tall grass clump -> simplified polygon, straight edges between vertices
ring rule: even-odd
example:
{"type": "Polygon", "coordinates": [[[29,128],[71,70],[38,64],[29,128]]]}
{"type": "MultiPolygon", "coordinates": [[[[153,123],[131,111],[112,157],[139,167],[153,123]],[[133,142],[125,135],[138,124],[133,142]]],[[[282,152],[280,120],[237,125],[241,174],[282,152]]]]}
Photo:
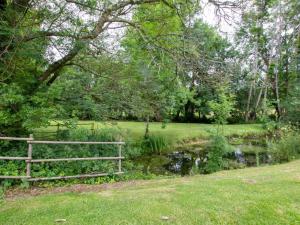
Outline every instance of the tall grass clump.
{"type": "Polygon", "coordinates": [[[269,143],[268,148],[269,151],[272,157],[274,162],[280,163],[284,162],[288,162],[295,159],[300,158],[300,135],[298,134],[289,134],[291,135],[284,136],[281,140],[277,142],[273,142],[269,143]]]}
{"type": "Polygon", "coordinates": [[[163,151],[167,150],[167,149],[169,146],[169,144],[165,136],[156,134],[154,135],[150,135],[148,136],[143,140],[142,147],[146,153],[153,154],[162,154],[163,151]]]}

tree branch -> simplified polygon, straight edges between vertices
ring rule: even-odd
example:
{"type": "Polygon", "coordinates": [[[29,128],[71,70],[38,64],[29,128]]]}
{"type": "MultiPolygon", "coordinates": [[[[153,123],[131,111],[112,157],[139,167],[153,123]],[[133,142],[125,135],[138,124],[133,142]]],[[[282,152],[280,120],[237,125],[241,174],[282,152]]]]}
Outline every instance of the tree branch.
{"type": "MultiPolygon", "coordinates": [[[[99,18],[93,30],[90,34],[82,36],[74,37],[77,41],[78,40],[81,44],[84,40],[85,44],[78,45],[77,43],[69,53],[59,60],[51,64],[46,71],[45,70],[38,80],[41,82],[46,81],[50,76],[58,70],[62,68],[65,64],[72,60],[85,46],[89,44],[89,41],[95,39],[107,28],[106,24],[113,22],[118,22],[126,23],[132,26],[136,26],[138,28],[133,22],[126,20],[118,18],[119,19],[110,20],[110,17],[116,12],[128,6],[147,4],[162,2],[166,5],[166,0],[128,0],[126,1],[121,1],[111,5],[104,9],[99,18]]],[[[64,33],[56,32],[48,32],[43,35],[55,36],[54,35],[60,36],[64,36],[64,33]]],[[[66,2],[77,4],[86,7],[90,7],[79,1],[71,0],[66,0],[66,2]]]]}
{"type": "Polygon", "coordinates": [[[75,57],[80,51],[80,50],[84,48],[85,44],[83,43],[76,43],[74,47],[69,53],[59,60],[50,65],[47,70],[45,70],[38,80],[42,82],[48,79],[51,74],[56,72],[57,70],[61,69],[64,65],[75,57]]]}

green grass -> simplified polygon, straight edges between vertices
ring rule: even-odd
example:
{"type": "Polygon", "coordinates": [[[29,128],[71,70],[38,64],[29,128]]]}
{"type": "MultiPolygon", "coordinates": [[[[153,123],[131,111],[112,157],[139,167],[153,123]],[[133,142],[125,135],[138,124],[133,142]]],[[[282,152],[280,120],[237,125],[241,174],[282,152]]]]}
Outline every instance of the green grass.
{"type": "Polygon", "coordinates": [[[209,224],[272,225],[276,224],[293,225],[300,224],[300,160],[286,164],[219,172],[211,175],[157,180],[143,181],[135,185],[97,192],[83,193],[71,193],[49,194],[36,197],[30,197],[12,200],[5,200],[0,206],[0,224],[7,225],[16,225],[20,224],[27,225],[40,225],[55,224],[55,220],[60,218],[68,220],[64,224],[74,225],[119,224],[173,224],[188,225],[209,224]],[[160,218],[166,215],[169,219],[164,221],[160,218]]]}
{"type": "MultiPolygon", "coordinates": [[[[167,141],[176,142],[185,139],[196,138],[206,138],[210,135],[210,131],[214,131],[216,129],[216,125],[208,124],[186,123],[168,123],[164,129],[162,129],[162,123],[156,122],[151,122],[150,125],[150,133],[155,134],[161,134],[165,136],[169,140],[167,141]]],[[[127,122],[119,121],[114,123],[114,125],[107,123],[95,122],[95,128],[108,127],[118,127],[126,131],[127,136],[135,140],[143,137],[145,130],[145,122],[127,122]]],[[[224,133],[226,136],[235,135],[240,135],[242,136],[255,134],[258,135],[262,134],[265,132],[260,124],[239,124],[235,125],[224,125],[224,133]]],[[[93,123],[93,121],[79,121],[79,124],[93,123]]],[[[56,127],[53,126],[46,129],[48,131],[55,131],[56,127]]],[[[83,125],[79,127],[91,128],[91,125],[83,125]]],[[[44,128],[39,130],[45,130],[44,128]]]]}

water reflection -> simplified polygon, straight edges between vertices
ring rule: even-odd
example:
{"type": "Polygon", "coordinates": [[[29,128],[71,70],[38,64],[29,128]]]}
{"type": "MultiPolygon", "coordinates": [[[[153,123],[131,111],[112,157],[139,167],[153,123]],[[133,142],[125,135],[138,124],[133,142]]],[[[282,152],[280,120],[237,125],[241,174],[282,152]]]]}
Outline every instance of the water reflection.
{"type": "MultiPolygon", "coordinates": [[[[198,168],[203,164],[205,164],[207,160],[207,152],[203,151],[199,152],[189,151],[175,151],[167,155],[169,162],[165,165],[163,165],[165,169],[173,173],[181,174],[182,176],[190,174],[190,172],[194,166],[198,168]]],[[[254,151],[249,151],[249,146],[246,146],[247,152],[243,152],[243,144],[235,147],[233,151],[225,155],[224,158],[226,160],[234,166],[228,168],[237,168],[258,166],[262,164],[268,164],[272,162],[271,156],[267,153],[266,148],[263,152],[261,148],[260,151],[254,148],[254,151]]]]}

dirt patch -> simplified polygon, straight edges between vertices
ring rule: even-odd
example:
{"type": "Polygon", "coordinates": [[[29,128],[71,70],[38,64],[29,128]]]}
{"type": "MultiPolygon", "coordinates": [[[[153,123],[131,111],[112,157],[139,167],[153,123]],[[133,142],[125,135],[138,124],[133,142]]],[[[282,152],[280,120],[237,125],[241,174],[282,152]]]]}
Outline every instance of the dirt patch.
{"type": "Polygon", "coordinates": [[[32,187],[27,189],[13,188],[6,191],[5,195],[5,199],[8,200],[13,200],[19,198],[37,196],[47,194],[63,193],[68,192],[75,193],[92,192],[96,192],[114,189],[119,189],[137,185],[138,184],[143,184],[150,181],[144,181],[140,180],[138,181],[131,181],[121,182],[102,184],[96,185],[82,184],[78,184],[69,186],[55,187],[49,187],[45,188],[41,187],[32,187]]]}

